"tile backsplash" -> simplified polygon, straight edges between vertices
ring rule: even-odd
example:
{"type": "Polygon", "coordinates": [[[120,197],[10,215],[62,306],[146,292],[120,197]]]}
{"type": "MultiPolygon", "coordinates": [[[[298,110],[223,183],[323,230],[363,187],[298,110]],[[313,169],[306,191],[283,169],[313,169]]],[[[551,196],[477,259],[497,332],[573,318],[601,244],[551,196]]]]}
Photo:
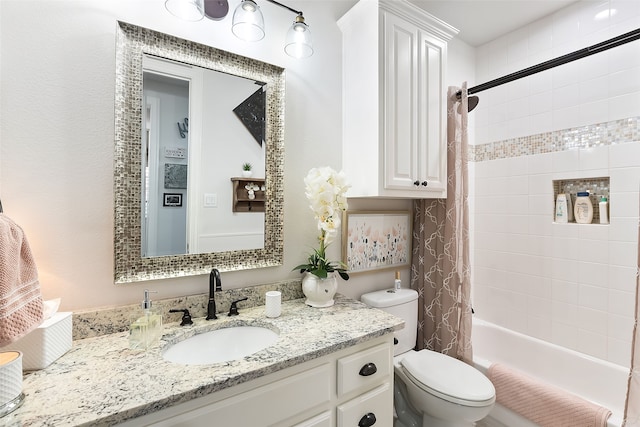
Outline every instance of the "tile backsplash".
{"type": "MultiPolygon", "coordinates": [[[[124,331],[129,329],[130,317],[139,308],[138,304],[93,310],[78,311],[73,313],[73,339],[76,340],[124,331]]],[[[239,309],[257,306],[265,304],[265,292],[270,291],[282,291],[282,301],[302,298],[301,279],[247,287],[220,291],[216,293],[217,313],[226,313],[232,301],[247,297],[249,299],[238,304],[239,309]]],[[[188,309],[193,317],[203,317],[207,315],[208,293],[153,301],[154,307],[162,313],[164,323],[180,321],[181,313],[169,313],[169,309],[188,309]]]]}

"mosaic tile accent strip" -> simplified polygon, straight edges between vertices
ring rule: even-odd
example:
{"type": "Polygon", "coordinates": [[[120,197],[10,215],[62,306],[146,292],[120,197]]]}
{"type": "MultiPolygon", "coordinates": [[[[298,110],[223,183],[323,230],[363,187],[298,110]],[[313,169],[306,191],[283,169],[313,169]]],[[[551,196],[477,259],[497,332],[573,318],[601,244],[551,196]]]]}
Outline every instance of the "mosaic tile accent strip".
{"type": "MultiPolygon", "coordinates": [[[[124,306],[73,312],[73,340],[89,338],[126,331],[131,321],[130,317],[139,307],[138,303],[124,306]]],[[[240,311],[253,307],[265,305],[265,292],[270,291],[280,291],[282,295],[282,302],[303,298],[301,279],[292,280],[241,288],[226,290],[216,293],[216,306],[218,313],[227,313],[231,302],[245,297],[249,299],[237,304],[240,311]]],[[[163,323],[180,322],[182,313],[169,313],[169,309],[188,309],[193,318],[205,317],[207,313],[208,293],[160,300],[153,300],[153,307],[163,314],[163,323]]]]}
{"type": "Polygon", "coordinates": [[[640,116],[556,131],[537,134],[523,137],[491,142],[486,144],[474,145],[469,147],[469,161],[477,162],[522,156],[562,151],[578,148],[586,148],[610,145],[635,141],[640,141],[640,116]]]}
{"type": "Polygon", "coordinates": [[[223,272],[282,265],[284,246],[283,238],[284,126],[285,70],[279,67],[200,44],[125,23],[119,21],[117,30],[116,63],[114,190],[115,194],[114,224],[115,282],[119,284],[140,281],[205,274],[214,267],[223,272]],[[266,83],[267,100],[266,117],[266,162],[265,243],[263,249],[141,258],[141,196],[140,191],[141,169],[142,77],[142,59],[144,54],[156,56],[194,65],[266,83]]]}

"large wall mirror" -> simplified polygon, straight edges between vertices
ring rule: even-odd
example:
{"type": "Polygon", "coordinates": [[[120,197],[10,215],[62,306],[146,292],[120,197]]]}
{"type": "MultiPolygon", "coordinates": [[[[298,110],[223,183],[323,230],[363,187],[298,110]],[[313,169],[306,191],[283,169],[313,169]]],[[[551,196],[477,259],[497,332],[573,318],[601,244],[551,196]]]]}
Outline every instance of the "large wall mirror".
{"type": "Polygon", "coordinates": [[[284,69],[272,65],[119,21],[117,32],[114,190],[115,194],[115,283],[122,283],[209,273],[212,267],[227,271],[282,265],[283,240],[284,69]],[[247,163],[252,165],[250,176],[242,167],[247,163]]]}

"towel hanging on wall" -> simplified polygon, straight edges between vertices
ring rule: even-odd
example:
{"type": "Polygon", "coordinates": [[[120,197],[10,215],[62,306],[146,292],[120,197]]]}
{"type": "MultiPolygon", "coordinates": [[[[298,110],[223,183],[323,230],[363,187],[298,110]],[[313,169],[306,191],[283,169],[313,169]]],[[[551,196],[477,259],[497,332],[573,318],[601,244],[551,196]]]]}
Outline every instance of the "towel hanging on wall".
{"type": "Polygon", "coordinates": [[[21,227],[5,215],[0,213],[0,347],[4,346],[15,341],[37,327],[43,321],[43,306],[36,265],[26,237],[21,227]]]}

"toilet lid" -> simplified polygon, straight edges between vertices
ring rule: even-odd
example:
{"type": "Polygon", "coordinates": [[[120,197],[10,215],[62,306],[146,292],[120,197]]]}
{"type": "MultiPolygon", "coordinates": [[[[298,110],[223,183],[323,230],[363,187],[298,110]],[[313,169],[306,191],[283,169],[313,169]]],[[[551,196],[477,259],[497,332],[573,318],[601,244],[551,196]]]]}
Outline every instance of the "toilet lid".
{"type": "Polygon", "coordinates": [[[408,353],[400,362],[405,372],[415,384],[427,392],[453,403],[469,406],[485,406],[495,401],[495,389],[490,380],[479,371],[466,363],[444,354],[428,350],[408,353]]]}

